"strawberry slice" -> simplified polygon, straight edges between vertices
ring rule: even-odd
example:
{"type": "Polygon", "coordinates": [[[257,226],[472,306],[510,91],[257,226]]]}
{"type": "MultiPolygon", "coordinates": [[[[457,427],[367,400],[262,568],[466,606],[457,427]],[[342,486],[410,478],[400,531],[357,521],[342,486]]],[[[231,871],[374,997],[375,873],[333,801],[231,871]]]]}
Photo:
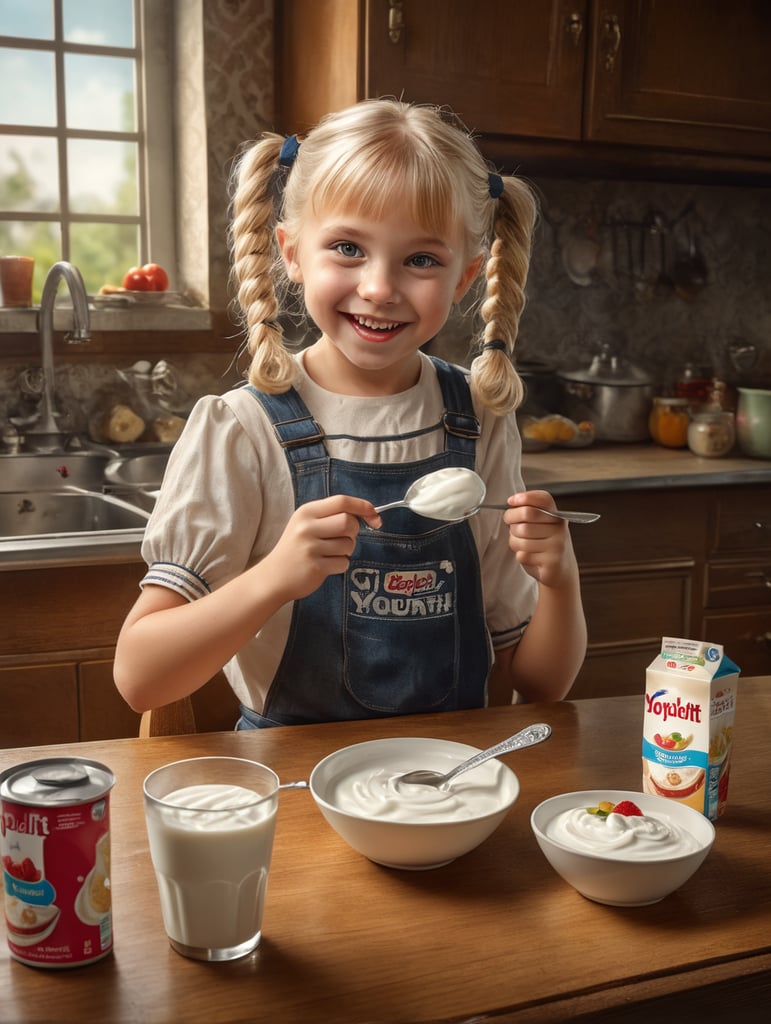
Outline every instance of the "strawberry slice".
{"type": "Polygon", "coordinates": [[[631,801],[627,800],[623,800],[613,807],[613,813],[614,813],[626,816],[643,816],[643,813],[637,805],[631,801]]]}

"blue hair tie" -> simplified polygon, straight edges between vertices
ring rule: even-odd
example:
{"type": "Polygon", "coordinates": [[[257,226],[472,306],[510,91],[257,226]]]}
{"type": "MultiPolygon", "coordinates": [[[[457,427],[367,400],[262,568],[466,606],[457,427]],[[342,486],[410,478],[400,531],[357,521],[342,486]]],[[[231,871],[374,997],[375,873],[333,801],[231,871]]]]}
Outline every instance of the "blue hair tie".
{"type": "Polygon", "coordinates": [[[294,163],[300,147],[300,143],[296,134],[287,137],[283,143],[280,151],[279,160],[280,166],[290,168],[294,163]]]}
{"type": "Polygon", "coordinates": [[[490,173],[488,176],[488,185],[490,197],[493,199],[498,199],[504,193],[504,183],[502,177],[496,173],[490,173]]]}
{"type": "Polygon", "coordinates": [[[504,341],[496,339],[483,344],[482,349],[483,351],[490,350],[497,350],[507,352],[507,347],[504,341]]]}

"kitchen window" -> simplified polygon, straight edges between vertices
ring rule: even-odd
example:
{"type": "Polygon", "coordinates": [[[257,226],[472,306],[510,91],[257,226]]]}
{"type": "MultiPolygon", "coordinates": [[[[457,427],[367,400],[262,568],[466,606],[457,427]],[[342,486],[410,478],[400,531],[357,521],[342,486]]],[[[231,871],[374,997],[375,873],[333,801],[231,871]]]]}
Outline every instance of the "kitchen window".
{"type": "Polygon", "coordinates": [[[38,302],[47,269],[60,258],[73,262],[82,272],[88,292],[95,295],[103,284],[120,284],[128,267],[154,260],[174,272],[172,101],[172,8],[166,0],[27,0],[0,0],[0,253],[34,256],[36,263],[34,302],[38,302]]]}

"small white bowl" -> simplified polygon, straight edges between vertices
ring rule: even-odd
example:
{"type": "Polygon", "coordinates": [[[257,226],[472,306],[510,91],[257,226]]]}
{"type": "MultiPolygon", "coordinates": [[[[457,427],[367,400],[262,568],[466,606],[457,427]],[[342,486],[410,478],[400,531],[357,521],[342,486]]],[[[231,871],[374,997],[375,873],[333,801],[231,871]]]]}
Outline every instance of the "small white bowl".
{"type": "Polygon", "coordinates": [[[541,802],[531,813],[531,826],[539,847],[555,871],[585,897],[596,902],[614,906],[642,906],[658,902],[682,886],[698,869],[711,849],[715,836],[714,826],[703,814],[672,799],[633,791],[593,790],[558,795],[541,802]],[[643,813],[667,818],[693,837],[698,846],[695,851],[645,860],[633,859],[632,855],[602,855],[576,850],[547,834],[548,824],[567,809],[594,807],[604,800],[615,804],[627,799],[635,803],[643,813]]]}
{"type": "MultiPolygon", "coordinates": [[[[450,788],[469,816],[437,821],[429,808],[420,808],[405,798],[410,820],[393,820],[368,813],[366,806],[353,806],[337,792],[341,782],[355,774],[381,772],[384,777],[392,777],[419,768],[445,772],[478,752],[479,748],[441,739],[397,737],[359,743],[336,751],[319,762],[310,774],[309,787],[320,812],[335,831],[355,850],[376,863],[393,868],[421,870],[442,866],[477,847],[496,830],[519,796],[519,783],[515,774],[502,762],[492,759],[454,780],[450,788]],[[481,794],[485,807],[477,812],[468,812],[468,804],[474,792],[481,794]]],[[[402,808],[402,799],[396,795],[393,800],[402,808]]],[[[436,810],[437,818],[445,812],[436,810]]]]}

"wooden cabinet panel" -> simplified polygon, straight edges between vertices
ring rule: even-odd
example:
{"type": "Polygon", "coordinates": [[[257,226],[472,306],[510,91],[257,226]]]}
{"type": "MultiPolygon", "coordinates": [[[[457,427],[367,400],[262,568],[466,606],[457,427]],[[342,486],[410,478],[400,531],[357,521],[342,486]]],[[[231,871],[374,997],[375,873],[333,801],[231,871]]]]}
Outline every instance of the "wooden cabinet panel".
{"type": "Polygon", "coordinates": [[[79,720],[79,739],[84,741],[133,736],[139,735],[140,715],[133,711],[125,702],[115,686],[113,678],[113,660],[109,659],[81,663],[78,667],[79,720]]]}
{"type": "Polygon", "coordinates": [[[623,638],[624,644],[637,645],[651,641],[656,646],[664,635],[689,636],[692,628],[692,590],[693,562],[678,566],[660,565],[619,568],[609,567],[602,571],[582,570],[582,594],[588,625],[590,646],[618,643],[623,638]]]}
{"type": "Polygon", "coordinates": [[[592,0],[593,28],[587,66],[585,114],[585,136],[587,140],[763,156],[771,156],[771,8],[754,0],[735,0],[729,6],[721,0],[677,0],[676,4],[646,0],[592,0]]]}
{"type": "Polygon", "coordinates": [[[143,562],[10,570],[3,572],[0,590],[0,655],[32,655],[40,653],[115,646],[124,618],[139,594],[139,582],[145,570],[143,562]]]}
{"type": "Polygon", "coordinates": [[[723,608],[747,606],[771,605],[771,555],[762,560],[732,561],[710,562],[707,567],[706,582],[706,605],[710,608],[723,608]]]}
{"type": "Polygon", "coordinates": [[[718,642],[722,644],[728,657],[738,665],[745,676],[771,674],[771,609],[766,608],[756,611],[740,610],[722,613],[709,611],[704,614],[701,638],[718,642]]]}
{"type": "Polygon", "coordinates": [[[709,542],[710,552],[717,554],[736,554],[741,552],[756,556],[763,552],[771,553],[771,488],[760,486],[745,486],[732,489],[716,490],[709,542]]]}
{"type": "Polygon", "coordinates": [[[5,748],[38,744],[75,743],[78,739],[78,708],[76,668],[73,662],[38,666],[15,666],[0,668],[0,746],[5,748]]]}
{"type": "Polygon", "coordinates": [[[367,31],[369,56],[365,89],[370,96],[395,95],[410,101],[446,104],[474,131],[490,134],[545,136],[573,140],[580,139],[584,53],[585,0],[540,0],[486,0],[482,5],[464,0],[408,0],[401,4],[403,27],[389,37],[389,0],[369,2],[367,31]]]}
{"type": "Polygon", "coordinates": [[[661,650],[660,639],[654,643],[604,648],[600,647],[594,648],[588,652],[586,660],[568,696],[572,700],[600,697],[626,695],[640,695],[641,699],[645,689],[646,669],[661,650]]]}

